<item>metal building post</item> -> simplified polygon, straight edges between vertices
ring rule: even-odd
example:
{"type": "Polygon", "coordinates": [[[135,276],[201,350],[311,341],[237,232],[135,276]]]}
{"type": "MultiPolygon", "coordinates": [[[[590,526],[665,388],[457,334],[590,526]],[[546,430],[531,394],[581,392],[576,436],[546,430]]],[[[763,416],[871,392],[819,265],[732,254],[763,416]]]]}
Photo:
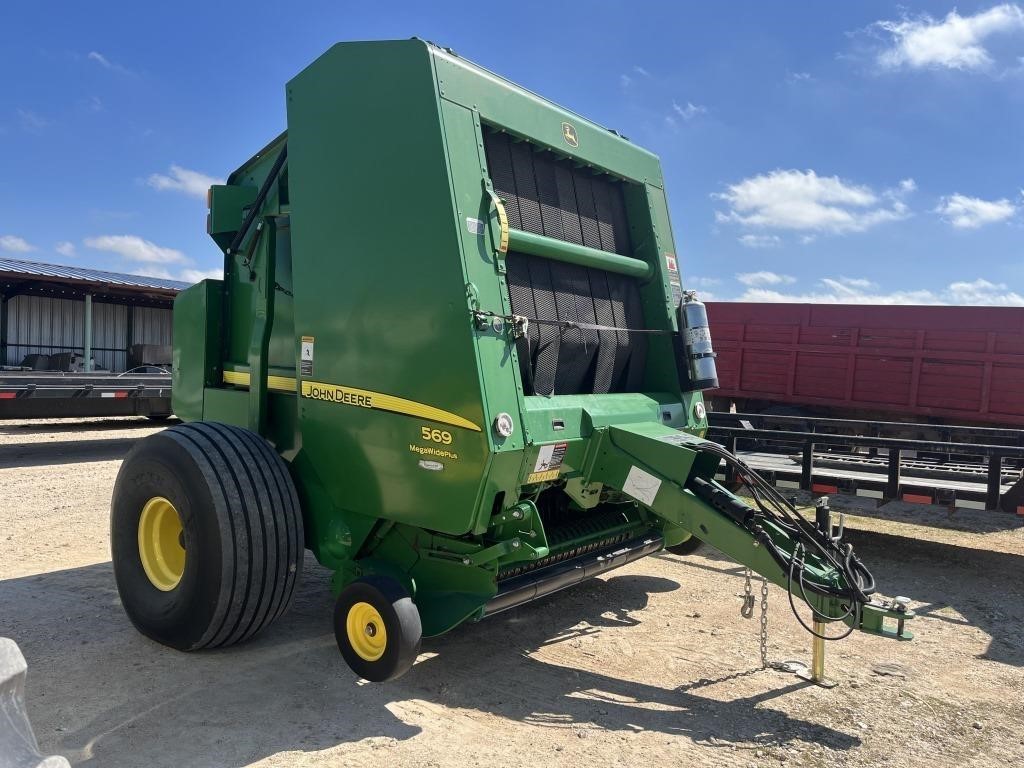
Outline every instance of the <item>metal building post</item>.
{"type": "Polygon", "coordinates": [[[84,370],[88,372],[92,370],[91,360],[92,354],[92,295],[88,293],[85,295],[84,308],[85,315],[84,318],[84,370]]]}
{"type": "Polygon", "coordinates": [[[0,293],[0,365],[15,364],[8,362],[7,350],[8,344],[8,315],[9,301],[4,293],[0,293]]]}

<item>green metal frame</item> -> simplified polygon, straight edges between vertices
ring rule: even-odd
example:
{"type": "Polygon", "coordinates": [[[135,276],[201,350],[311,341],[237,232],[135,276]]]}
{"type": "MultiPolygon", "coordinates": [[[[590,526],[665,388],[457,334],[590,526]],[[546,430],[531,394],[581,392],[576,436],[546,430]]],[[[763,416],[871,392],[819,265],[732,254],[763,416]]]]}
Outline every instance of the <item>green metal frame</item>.
{"type": "MultiPolygon", "coordinates": [[[[268,192],[239,248],[225,255],[224,281],[206,281],[181,293],[175,305],[174,400],[178,416],[244,425],[270,439],[289,465],[302,502],[308,548],[334,573],[335,590],[364,574],[386,574],[403,582],[414,596],[428,637],[483,615],[504,571],[615,535],[654,533],[670,546],[694,534],[785,587],[784,575],[744,529],[686,489],[689,476],[713,477],[717,463],[698,450],[706,426],[699,392],[684,391],[677,372],[671,336],[678,330],[665,256],[676,254],[658,158],[608,130],[426,42],[412,41],[337,44],[287,84],[288,129],[212,191],[208,232],[227,251],[263,186],[268,192]],[[646,328],[653,329],[640,392],[603,395],[526,396],[520,377],[513,323],[479,321],[480,315],[503,318],[511,312],[504,258],[509,249],[638,277],[646,328]],[[484,127],[499,130],[623,182],[634,250],[628,255],[613,254],[511,229],[489,179],[484,150],[484,127]],[[553,545],[533,499],[546,488],[563,488],[577,508],[614,520],[601,530],[553,545]],[[635,466],[660,482],[655,499],[639,499],[627,479],[635,466]],[[553,474],[535,471],[543,448],[564,444],[564,460],[553,474]],[[268,178],[286,142],[288,155],[279,176],[268,178]],[[515,426],[508,436],[493,428],[500,416],[515,426]]],[[[812,560],[804,577],[825,584],[838,575],[812,560]]],[[[860,628],[882,630],[874,616],[860,628]]],[[[785,547],[784,531],[769,531],[785,547]]]]}

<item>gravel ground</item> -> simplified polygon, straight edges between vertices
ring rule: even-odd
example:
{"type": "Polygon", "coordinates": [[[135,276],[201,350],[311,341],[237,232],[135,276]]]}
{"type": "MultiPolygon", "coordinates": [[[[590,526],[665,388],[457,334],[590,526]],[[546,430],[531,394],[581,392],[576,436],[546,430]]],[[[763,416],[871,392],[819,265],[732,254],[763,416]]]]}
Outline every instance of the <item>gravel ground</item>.
{"type": "MultiPolygon", "coordinates": [[[[0,423],[0,633],[18,641],[29,663],[29,710],[42,748],[85,766],[172,766],[485,765],[587,765],[688,764],[702,766],[942,766],[1021,765],[1024,757],[1024,521],[1010,516],[901,506],[879,512],[862,509],[848,519],[849,537],[874,572],[884,595],[909,594],[920,614],[913,643],[897,643],[859,634],[828,647],[827,673],[841,684],[831,691],[812,686],[789,674],[758,669],[757,623],[739,617],[742,569],[708,549],[687,559],[665,554],[644,559],[587,584],[428,642],[414,670],[394,683],[373,686],[356,680],[334,648],[327,574],[309,557],[293,611],[250,644],[187,656],[154,644],[134,631],[120,608],[109,564],[107,505],[119,462],[133,441],[157,431],[148,421],[105,421],[0,423]]],[[[809,637],[796,625],[780,589],[771,587],[768,654],[772,660],[809,659],[809,637]]]]}

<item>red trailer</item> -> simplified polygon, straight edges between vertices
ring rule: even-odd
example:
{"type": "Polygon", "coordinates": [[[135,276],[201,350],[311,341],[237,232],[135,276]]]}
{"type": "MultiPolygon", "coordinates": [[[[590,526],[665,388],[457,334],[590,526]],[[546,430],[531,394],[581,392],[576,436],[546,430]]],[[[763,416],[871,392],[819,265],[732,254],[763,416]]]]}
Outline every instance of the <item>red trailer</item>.
{"type": "Polygon", "coordinates": [[[778,402],[801,407],[809,415],[1024,427],[1024,308],[941,306],[889,306],[713,302],[707,303],[712,337],[717,354],[720,389],[709,393],[716,408],[731,399],[737,411],[756,412],[778,402]]]}

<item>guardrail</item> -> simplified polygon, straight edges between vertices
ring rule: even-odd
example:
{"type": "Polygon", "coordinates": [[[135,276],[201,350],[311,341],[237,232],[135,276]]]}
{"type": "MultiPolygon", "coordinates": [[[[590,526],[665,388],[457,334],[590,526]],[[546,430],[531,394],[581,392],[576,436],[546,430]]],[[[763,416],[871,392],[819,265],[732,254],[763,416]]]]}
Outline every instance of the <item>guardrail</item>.
{"type": "MultiPolygon", "coordinates": [[[[883,500],[899,499],[902,479],[902,451],[928,452],[954,456],[979,457],[985,459],[987,465],[985,499],[985,509],[1015,511],[1024,501],[1018,502],[1017,496],[1024,494],[1024,479],[1013,486],[1001,505],[1003,463],[1006,458],[1024,461],[1024,445],[1014,445],[907,439],[851,434],[830,434],[821,432],[750,428],[742,425],[732,426],[722,422],[763,418],[758,415],[736,414],[708,414],[712,417],[708,437],[720,442],[734,454],[741,440],[760,440],[799,445],[801,452],[799,485],[801,489],[811,491],[814,486],[814,451],[816,446],[843,448],[853,447],[874,449],[887,456],[886,478],[883,493],[883,500]]],[[[868,422],[850,422],[834,419],[804,419],[800,417],[770,417],[774,419],[791,419],[795,422],[829,421],[835,426],[845,422],[850,427],[868,422]]],[[[1002,437],[1020,439],[1020,430],[996,430],[1002,437]]],[[[726,482],[735,482],[735,474],[727,469],[726,482]]],[[[946,427],[953,430],[973,430],[977,428],[946,427]]],[[[912,425],[890,423],[904,428],[912,425]]],[[[934,425],[919,425],[930,428],[934,425]]]]}

